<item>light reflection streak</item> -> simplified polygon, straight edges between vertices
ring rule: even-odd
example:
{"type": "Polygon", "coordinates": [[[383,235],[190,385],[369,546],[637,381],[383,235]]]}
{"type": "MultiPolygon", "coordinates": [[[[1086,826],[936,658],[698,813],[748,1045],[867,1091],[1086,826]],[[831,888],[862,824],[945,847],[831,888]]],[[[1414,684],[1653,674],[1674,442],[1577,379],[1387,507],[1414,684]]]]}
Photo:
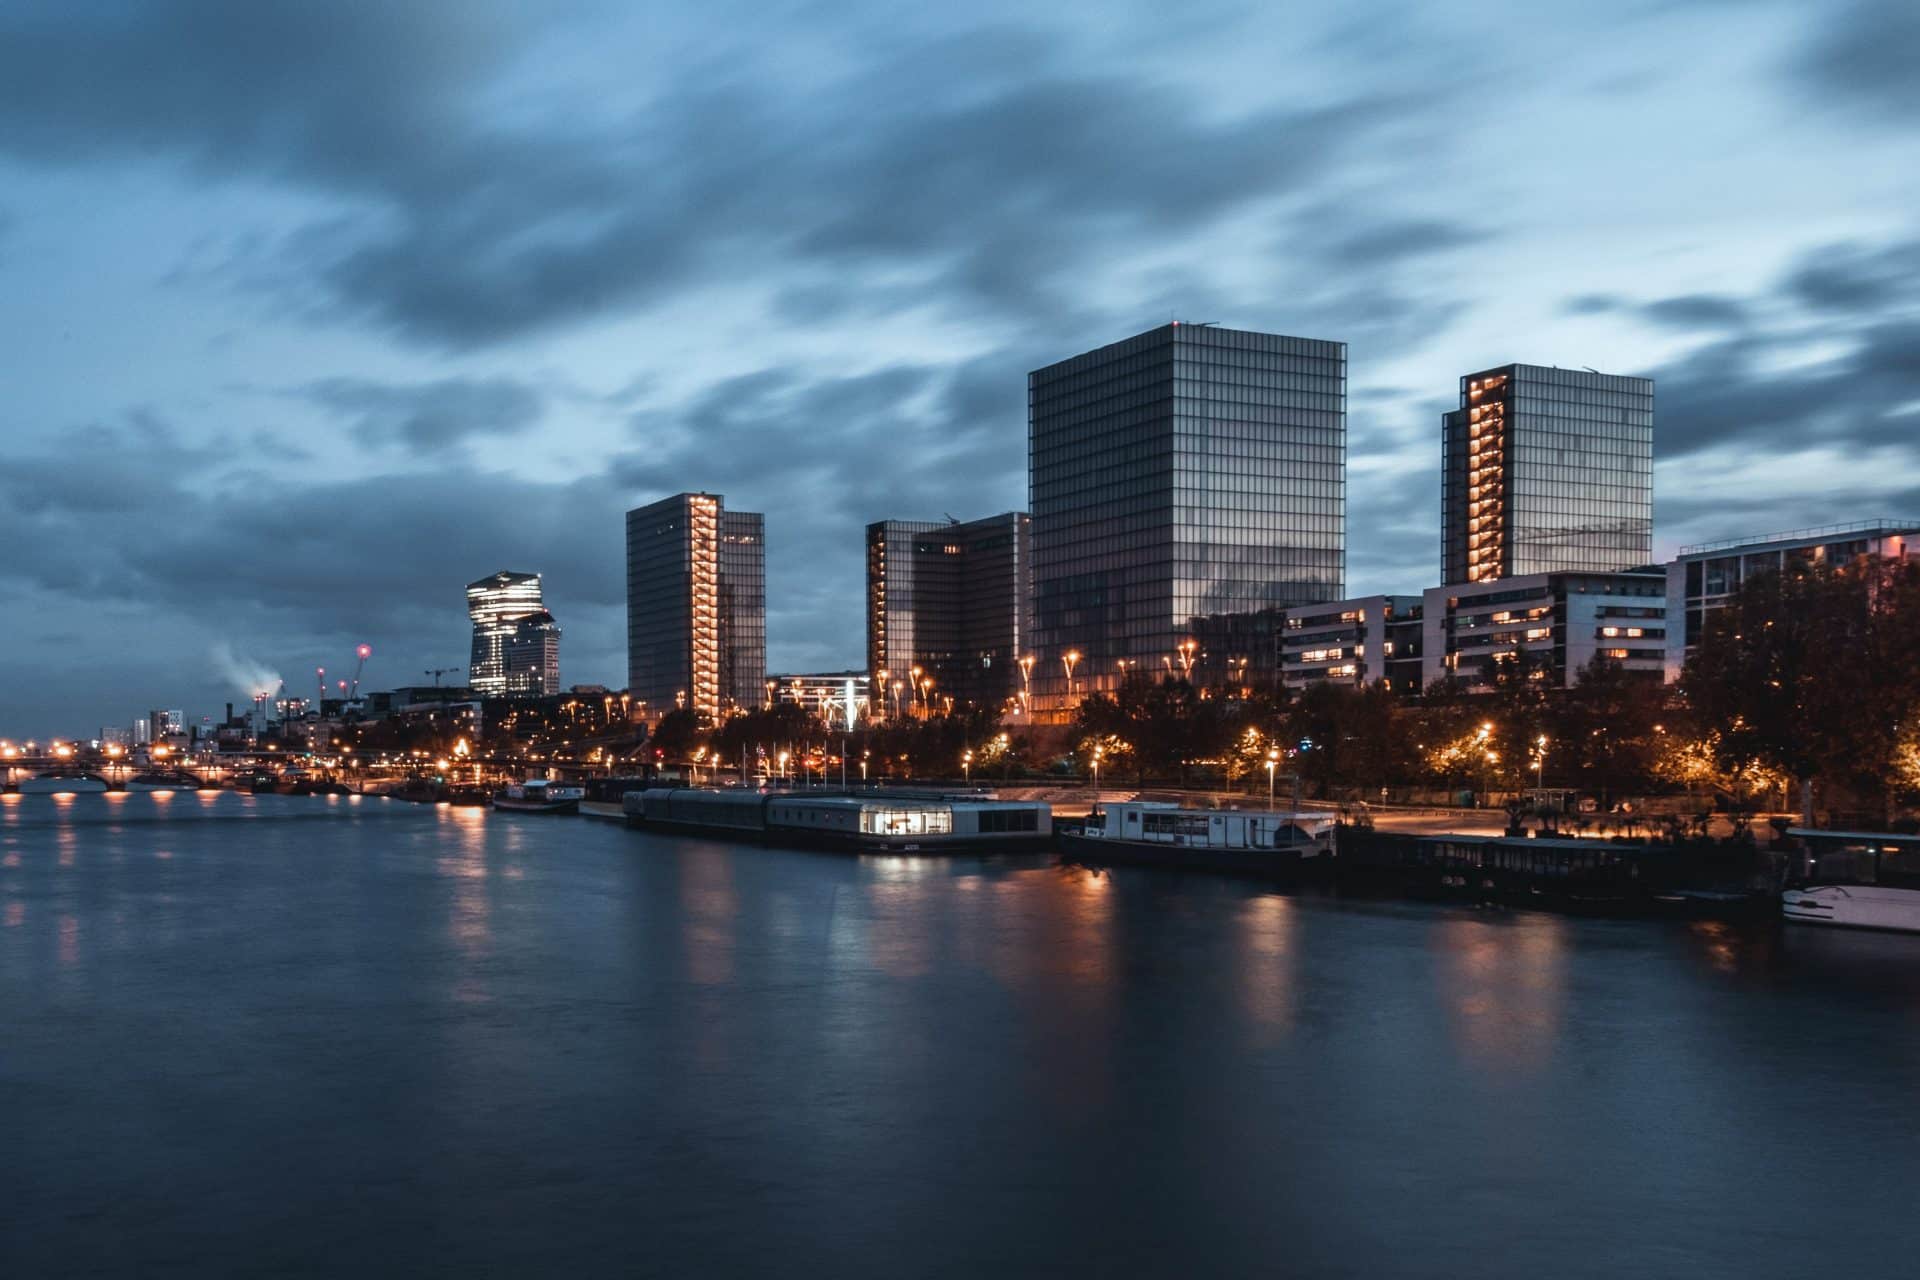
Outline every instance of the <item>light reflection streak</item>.
{"type": "Polygon", "coordinates": [[[1298,905],[1290,898],[1270,892],[1249,900],[1237,921],[1241,929],[1243,966],[1241,988],[1249,1016],[1269,1034],[1291,1030],[1297,1005],[1296,989],[1299,965],[1295,935],[1300,923],[1298,905]]]}
{"type": "Polygon", "coordinates": [[[1556,917],[1542,915],[1499,925],[1456,917],[1438,922],[1432,936],[1439,960],[1434,972],[1442,1005],[1448,1012],[1457,1047],[1467,1056],[1485,1064],[1534,1068],[1545,1062],[1557,1043],[1565,996],[1566,922],[1556,917]]]}
{"type": "Polygon", "coordinates": [[[680,897],[686,920],[682,930],[690,978],[699,985],[720,985],[731,981],[734,974],[736,917],[738,909],[737,895],[732,882],[732,858],[715,856],[694,856],[683,860],[680,881],[680,897]]]}

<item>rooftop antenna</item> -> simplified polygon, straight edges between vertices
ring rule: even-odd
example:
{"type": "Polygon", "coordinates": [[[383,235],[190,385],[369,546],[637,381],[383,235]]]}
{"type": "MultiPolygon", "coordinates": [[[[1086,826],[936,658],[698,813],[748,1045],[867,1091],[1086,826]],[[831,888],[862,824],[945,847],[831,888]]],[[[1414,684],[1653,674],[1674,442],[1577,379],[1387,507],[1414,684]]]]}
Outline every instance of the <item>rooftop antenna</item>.
{"type": "Polygon", "coordinates": [[[950,525],[958,525],[960,521],[949,513],[943,513],[949,521],[950,525]]]}

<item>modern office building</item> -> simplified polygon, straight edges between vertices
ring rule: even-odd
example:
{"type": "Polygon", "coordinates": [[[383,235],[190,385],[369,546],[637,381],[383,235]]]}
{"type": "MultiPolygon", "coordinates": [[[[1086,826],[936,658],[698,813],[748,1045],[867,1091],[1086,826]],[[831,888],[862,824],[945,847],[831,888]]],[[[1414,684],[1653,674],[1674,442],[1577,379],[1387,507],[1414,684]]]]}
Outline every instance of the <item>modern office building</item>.
{"type": "Polygon", "coordinates": [[[1646,379],[1513,363],[1460,378],[1460,408],[1443,416],[1443,583],[1476,583],[1542,573],[1614,571],[1645,565],[1651,561],[1653,381],[1646,379]]]}
{"type": "Polygon", "coordinates": [[[1203,623],[1219,631],[1223,617],[1340,599],[1344,594],[1346,347],[1341,343],[1175,322],[1035,371],[1029,376],[1029,469],[1034,591],[1033,693],[1036,711],[1063,714],[1088,691],[1116,686],[1132,669],[1158,670],[1203,623]]]}
{"type": "Polygon", "coordinates": [[[1666,574],[1656,567],[1616,573],[1541,573],[1480,583],[1442,586],[1423,592],[1423,680],[1428,687],[1452,677],[1467,692],[1490,690],[1501,663],[1525,660],[1551,688],[1572,688],[1582,671],[1600,656],[1655,681],[1663,677],[1665,660],[1666,574]]]}
{"type": "MultiPolygon", "coordinates": [[[[526,688],[515,689],[509,675],[509,652],[521,622],[545,613],[540,575],[502,570],[467,585],[466,593],[472,630],[468,683],[478,697],[505,697],[530,692],[526,688]]],[[[552,632],[554,644],[554,688],[558,681],[557,628],[552,632]]]]}
{"type": "Polygon", "coordinates": [[[627,512],[628,687],[637,715],[653,720],[681,706],[714,718],[732,709],[757,707],[765,697],[765,557],[764,518],[761,514],[727,511],[719,494],[685,493],[627,512]]]}
{"type": "Polygon", "coordinates": [[[1920,521],[1881,518],[1687,546],[1666,569],[1666,615],[1668,619],[1666,670],[1668,680],[1676,680],[1704,634],[1706,621],[1716,609],[1724,607],[1749,579],[1759,574],[1780,572],[1795,564],[1841,565],[1862,557],[1901,559],[1920,557],[1920,521]]]}
{"type": "Polygon", "coordinates": [[[955,703],[997,707],[1022,693],[1021,658],[1027,654],[1030,638],[1027,614],[1031,587],[1030,518],[1023,512],[1011,512],[967,522],[880,521],[867,527],[867,658],[870,671],[902,682],[910,699],[951,696],[955,703]]]}
{"type": "Polygon", "coordinates": [[[1392,692],[1418,694],[1424,689],[1423,652],[1424,642],[1423,597],[1414,595],[1376,595],[1287,610],[1281,641],[1281,676],[1286,687],[1300,689],[1331,680],[1363,687],[1383,682],[1392,692]]]}

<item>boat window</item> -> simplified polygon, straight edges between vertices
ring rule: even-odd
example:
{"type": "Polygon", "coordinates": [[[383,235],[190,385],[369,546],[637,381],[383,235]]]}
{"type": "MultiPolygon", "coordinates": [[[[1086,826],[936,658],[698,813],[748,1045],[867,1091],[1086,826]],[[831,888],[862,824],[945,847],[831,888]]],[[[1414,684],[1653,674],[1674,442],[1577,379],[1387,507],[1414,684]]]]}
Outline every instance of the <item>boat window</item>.
{"type": "Polygon", "coordinates": [[[863,809],[860,816],[860,828],[863,833],[890,835],[948,834],[954,829],[951,809],[881,809],[863,809]]]}

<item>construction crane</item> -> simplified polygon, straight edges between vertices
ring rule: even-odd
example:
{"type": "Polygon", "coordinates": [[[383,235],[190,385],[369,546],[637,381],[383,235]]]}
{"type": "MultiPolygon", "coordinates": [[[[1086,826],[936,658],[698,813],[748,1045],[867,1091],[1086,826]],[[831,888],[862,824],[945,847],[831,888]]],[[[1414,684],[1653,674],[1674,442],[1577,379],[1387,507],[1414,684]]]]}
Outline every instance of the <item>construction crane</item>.
{"type": "Polygon", "coordinates": [[[426,669],[423,673],[433,677],[435,687],[440,687],[440,679],[443,675],[461,671],[463,667],[456,666],[445,668],[426,669]]]}

